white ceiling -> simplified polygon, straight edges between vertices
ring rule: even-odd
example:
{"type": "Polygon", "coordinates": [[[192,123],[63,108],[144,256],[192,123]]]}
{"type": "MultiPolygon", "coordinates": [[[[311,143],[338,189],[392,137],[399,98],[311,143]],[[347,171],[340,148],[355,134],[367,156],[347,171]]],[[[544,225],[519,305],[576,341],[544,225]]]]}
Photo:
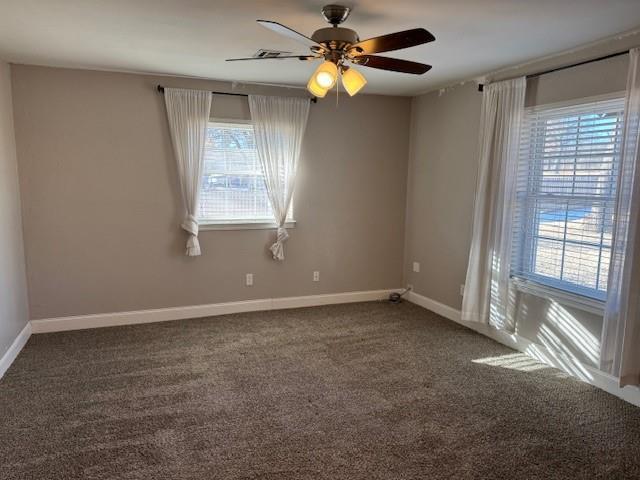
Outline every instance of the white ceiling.
{"type": "MultiPolygon", "coordinates": [[[[20,63],[183,75],[225,80],[296,85],[304,85],[314,67],[311,63],[295,60],[284,60],[224,63],[225,58],[251,56],[259,47],[305,53],[305,48],[258,25],[254,19],[275,20],[309,36],[316,29],[327,26],[320,14],[320,7],[332,0],[0,0],[0,59],[20,63]]],[[[367,93],[408,95],[469,78],[510,65],[555,53],[640,27],[640,0],[372,0],[348,1],[342,3],[354,9],[345,26],[356,30],[362,39],[414,27],[424,27],[436,36],[436,42],[385,55],[433,64],[433,69],[422,77],[362,68],[368,80],[367,93]]]]}

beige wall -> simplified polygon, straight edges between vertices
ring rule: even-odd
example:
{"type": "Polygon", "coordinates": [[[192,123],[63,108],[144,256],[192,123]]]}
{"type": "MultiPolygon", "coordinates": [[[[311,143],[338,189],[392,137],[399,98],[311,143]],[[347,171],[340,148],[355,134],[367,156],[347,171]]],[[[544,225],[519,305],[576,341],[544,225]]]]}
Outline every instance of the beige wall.
{"type": "Polygon", "coordinates": [[[459,285],[464,283],[471,231],[477,155],[478,124],[480,115],[481,97],[475,85],[469,84],[444,93],[434,92],[413,99],[408,185],[405,267],[405,283],[413,284],[415,292],[456,308],[460,307],[459,285]],[[420,262],[420,273],[414,273],[411,266],[414,261],[420,262]]]}
{"type": "MultiPolygon", "coordinates": [[[[457,309],[461,307],[460,287],[465,281],[471,233],[477,164],[477,149],[482,95],[472,81],[441,92],[432,92],[413,99],[408,185],[404,275],[405,283],[412,284],[417,293],[457,309]],[[411,266],[415,260],[421,263],[421,273],[414,273],[411,266]]],[[[580,346],[589,343],[598,351],[602,320],[600,316],[556,305],[551,302],[523,294],[518,297],[518,333],[529,339],[575,357],[586,363],[595,365],[593,349],[580,346]]],[[[628,58],[623,56],[543,76],[528,82],[527,93],[527,106],[558,102],[625,90],[628,58]]],[[[559,65],[607,52],[583,52],[555,60],[559,65]]],[[[547,61],[531,66],[529,71],[534,72],[553,65],[547,61]]],[[[625,38],[623,48],[633,43],[633,39],[625,38]]],[[[521,69],[510,73],[525,74],[526,70],[521,69]]],[[[608,45],[614,51],[622,46],[608,45]]],[[[634,40],[640,44],[640,36],[634,40]]]]}
{"type": "MultiPolygon", "coordinates": [[[[276,263],[266,253],[275,233],[271,230],[203,231],[200,235],[203,256],[189,259],[183,255],[185,235],[178,227],[180,218],[179,193],[162,96],[155,91],[156,84],[229,91],[231,84],[188,79],[25,66],[13,66],[15,123],[22,197],[31,315],[32,319],[254,299],[399,287],[402,281],[404,215],[411,99],[368,95],[341,97],[339,106],[330,98],[312,105],[301,161],[300,177],[295,199],[296,228],[291,230],[284,263],[276,263]],[[255,273],[255,287],[244,287],[244,274],[255,273]],[[320,270],[321,282],[312,282],[312,270],[320,270]]],[[[246,98],[215,96],[211,116],[243,118],[248,115],[246,98]]],[[[300,95],[302,90],[252,89],[256,93],[300,95]]]]}
{"type": "Polygon", "coordinates": [[[14,133],[10,68],[8,64],[0,62],[0,226],[0,358],[5,353],[29,319],[27,297],[20,202],[14,133]]]}

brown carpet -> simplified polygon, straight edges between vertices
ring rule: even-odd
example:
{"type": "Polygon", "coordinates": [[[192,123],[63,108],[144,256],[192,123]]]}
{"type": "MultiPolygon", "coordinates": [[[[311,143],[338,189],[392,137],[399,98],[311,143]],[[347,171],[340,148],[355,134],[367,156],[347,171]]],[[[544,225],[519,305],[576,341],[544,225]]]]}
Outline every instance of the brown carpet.
{"type": "Polygon", "coordinates": [[[551,479],[640,478],[640,409],[551,369],[541,367],[493,341],[411,304],[364,303],[282,311],[250,313],[195,320],[38,335],[34,335],[0,384],[0,479],[420,479],[551,479]],[[498,365],[509,359],[509,369],[498,365]]]}

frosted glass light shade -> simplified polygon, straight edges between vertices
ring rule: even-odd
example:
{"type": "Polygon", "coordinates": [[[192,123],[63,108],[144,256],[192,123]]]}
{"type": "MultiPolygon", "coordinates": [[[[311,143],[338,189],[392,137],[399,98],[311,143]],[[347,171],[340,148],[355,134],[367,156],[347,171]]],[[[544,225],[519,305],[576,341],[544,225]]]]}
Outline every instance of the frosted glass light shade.
{"type": "Polygon", "coordinates": [[[313,75],[315,82],[322,88],[327,89],[331,89],[335,85],[338,75],[338,71],[337,67],[334,63],[329,61],[325,61],[317,68],[313,75]]]}
{"type": "Polygon", "coordinates": [[[352,96],[359,92],[367,83],[367,81],[363,75],[352,67],[342,72],[342,83],[345,89],[350,96],[352,96]]]}
{"type": "Polygon", "coordinates": [[[314,96],[320,98],[324,98],[326,94],[329,89],[323,88],[317,83],[315,79],[315,75],[312,75],[307,85],[307,90],[314,96]]]}

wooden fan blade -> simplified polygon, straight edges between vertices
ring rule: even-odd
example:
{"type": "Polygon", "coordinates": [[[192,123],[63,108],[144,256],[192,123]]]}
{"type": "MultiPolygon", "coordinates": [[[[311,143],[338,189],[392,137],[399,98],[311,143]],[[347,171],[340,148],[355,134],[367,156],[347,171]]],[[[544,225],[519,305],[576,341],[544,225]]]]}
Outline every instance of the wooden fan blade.
{"type": "Polygon", "coordinates": [[[422,28],[417,28],[372,38],[361,41],[349,48],[349,51],[353,53],[368,54],[372,54],[390,51],[407,48],[434,41],[435,37],[429,32],[422,28]]]}
{"type": "Polygon", "coordinates": [[[355,58],[354,63],[363,66],[379,69],[398,72],[420,75],[425,73],[430,70],[433,66],[425,64],[399,59],[380,56],[366,55],[362,55],[355,58]]]}
{"type": "Polygon", "coordinates": [[[271,60],[288,59],[295,58],[301,60],[311,60],[319,58],[323,58],[322,57],[310,55],[288,55],[286,56],[275,56],[255,57],[237,58],[227,59],[224,61],[235,61],[258,60],[271,60]]]}
{"type": "Polygon", "coordinates": [[[310,38],[296,31],[277,22],[265,20],[256,20],[260,25],[277,33],[299,42],[309,47],[319,47],[324,50],[325,49],[321,45],[310,38]]]}

